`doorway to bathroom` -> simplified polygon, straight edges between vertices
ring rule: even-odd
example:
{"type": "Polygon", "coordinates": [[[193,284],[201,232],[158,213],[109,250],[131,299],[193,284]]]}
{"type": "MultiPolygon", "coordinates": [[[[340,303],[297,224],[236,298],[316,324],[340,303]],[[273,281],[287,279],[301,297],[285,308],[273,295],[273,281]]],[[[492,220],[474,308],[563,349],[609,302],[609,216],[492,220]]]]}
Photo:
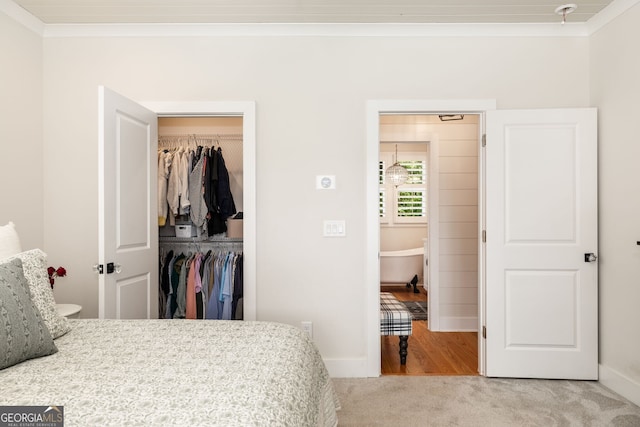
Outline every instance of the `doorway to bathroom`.
{"type": "Polygon", "coordinates": [[[478,206],[480,114],[380,114],[379,118],[379,159],[380,199],[379,214],[380,292],[388,292],[414,312],[406,365],[400,364],[398,336],[381,336],[381,374],[401,375],[478,375],[478,206]],[[400,177],[389,173],[398,173],[396,167],[405,168],[400,177]],[[427,310],[426,316],[420,310],[423,305],[427,310]]]}

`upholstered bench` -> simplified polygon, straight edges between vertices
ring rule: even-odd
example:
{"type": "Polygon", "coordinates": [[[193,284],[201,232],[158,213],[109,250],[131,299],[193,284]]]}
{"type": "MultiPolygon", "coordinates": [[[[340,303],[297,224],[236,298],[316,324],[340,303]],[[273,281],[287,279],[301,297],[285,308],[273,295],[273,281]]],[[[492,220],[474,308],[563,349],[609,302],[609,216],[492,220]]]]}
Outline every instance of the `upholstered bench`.
{"type": "Polygon", "coordinates": [[[381,335],[395,335],[399,336],[399,351],[401,364],[406,364],[408,341],[408,336],[412,334],[412,315],[405,305],[396,299],[391,292],[380,292],[380,329],[381,335]]]}

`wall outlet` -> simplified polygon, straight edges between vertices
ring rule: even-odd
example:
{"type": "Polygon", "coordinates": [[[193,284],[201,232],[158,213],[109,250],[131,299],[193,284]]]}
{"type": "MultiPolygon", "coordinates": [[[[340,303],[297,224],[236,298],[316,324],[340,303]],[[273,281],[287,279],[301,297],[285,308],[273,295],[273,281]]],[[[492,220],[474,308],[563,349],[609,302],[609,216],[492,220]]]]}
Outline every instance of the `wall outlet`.
{"type": "Polygon", "coordinates": [[[310,338],[313,338],[313,326],[311,321],[302,321],[301,324],[302,329],[308,334],[310,338]]]}

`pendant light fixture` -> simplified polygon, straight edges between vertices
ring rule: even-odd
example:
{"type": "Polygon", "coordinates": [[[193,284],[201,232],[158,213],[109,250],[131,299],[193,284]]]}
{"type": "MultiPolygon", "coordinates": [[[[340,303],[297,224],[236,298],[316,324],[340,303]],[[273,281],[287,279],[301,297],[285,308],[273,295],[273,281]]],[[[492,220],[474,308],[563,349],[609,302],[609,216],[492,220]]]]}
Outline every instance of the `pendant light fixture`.
{"type": "Polygon", "coordinates": [[[385,172],[385,179],[395,185],[396,187],[403,184],[408,180],[409,176],[407,169],[400,165],[398,161],[397,144],[396,145],[396,155],[394,164],[388,168],[385,172]]]}

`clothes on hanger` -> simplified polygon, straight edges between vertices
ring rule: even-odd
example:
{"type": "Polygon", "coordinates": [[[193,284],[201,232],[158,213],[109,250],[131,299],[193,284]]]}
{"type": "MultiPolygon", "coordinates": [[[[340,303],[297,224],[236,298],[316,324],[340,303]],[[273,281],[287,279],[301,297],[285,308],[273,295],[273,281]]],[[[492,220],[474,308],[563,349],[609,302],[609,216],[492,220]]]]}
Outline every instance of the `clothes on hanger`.
{"type": "Polygon", "coordinates": [[[230,187],[229,175],[220,146],[216,149],[198,146],[193,149],[186,147],[181,147],[170,149],[162,149],[158,151],[158,195],[159,225],[163,226],[169,218],[169,225],[175,225],[175,217],[181,215],[188,215],[193,224],[200,229],[200,233],[210,236],[226,232],[226,219],[237,212],[230,187]]]}
{"type": "Polygon", "coordinates": [[[160,318],[168,318],[242,320],[242,315],[241,303],[243,286],[242,281],[243,256],[241,252],[214,252],[214,251],[176,254],[171,250],[165,255],[160,257],[160,279],[159,291],[161,300],[160,309],[160,318]]]}

